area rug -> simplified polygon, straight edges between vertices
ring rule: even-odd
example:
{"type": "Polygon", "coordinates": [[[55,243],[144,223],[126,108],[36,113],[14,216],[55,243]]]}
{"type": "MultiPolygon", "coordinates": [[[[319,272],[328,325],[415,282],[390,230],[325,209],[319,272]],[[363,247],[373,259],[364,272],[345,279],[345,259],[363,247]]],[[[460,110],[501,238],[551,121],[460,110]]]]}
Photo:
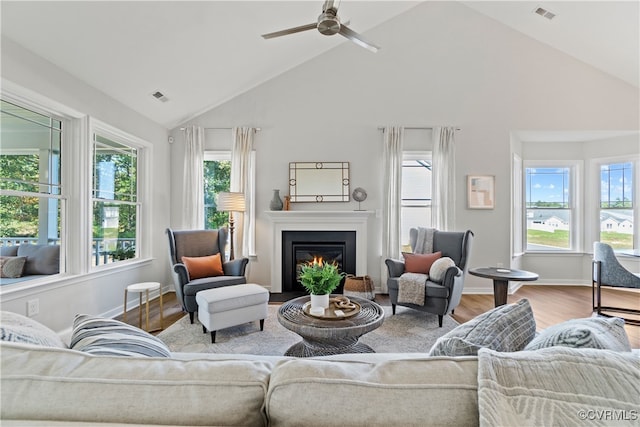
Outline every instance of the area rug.
{"type": "MultiPolygon", "coordinates": [[[[277,320],[277,311],[281,306],[269,304],[268,315],[264,325],[264,331],[260,331],[258,322],[248,323],[218,331],[216,335],[216,343],[212,345],[210,333],[203,333],[201,324],[196,320],[191,325],[186,315],[157,336],[166,343],[172,352],[216,353],[270,355],[283,355],[288,348],[301,340],[300,336],[284,328],[277,320]]],[[[384,306],[385,318],[382,326],[360,338],[360,342],[368,345],[378,353],[399,352],[428,352],[438,338],[456,327],[458,323],[449,316],[444,316],[442,328],[438,327],[438,316],[398,306],[395,315],[391,315],[391,306],[384,306]]]]}

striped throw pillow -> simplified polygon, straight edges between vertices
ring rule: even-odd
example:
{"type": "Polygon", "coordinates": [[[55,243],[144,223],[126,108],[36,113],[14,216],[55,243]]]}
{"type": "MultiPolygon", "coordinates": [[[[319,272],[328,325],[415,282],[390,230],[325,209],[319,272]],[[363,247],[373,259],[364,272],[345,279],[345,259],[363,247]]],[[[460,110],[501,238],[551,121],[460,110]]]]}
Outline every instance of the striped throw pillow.
{"type": "Polygon", "coordinates": [[[453,330],[439,338],[430,350],[429,356],[458,356],[477,355],[479,348],[487,348],[502,352],[512,352],[521,350],[535,337],[536,325],[530,304],[527,299],[522,299],[516,303],[499,306],[457,327],[453,330]]]}
{"type": "Polygon", "coordinates": [[[559,346],[575,348],[586,348],[605,349],[626,352],[631,351],[630,343],[626,332],[624,328],[625,323],[623,319],[614,317],[610,318],[596,317],[590,318],[572,319],[550,327],[544,330],[529,343],[524,350],[535,350],[543,348],[559,346]]]}
{"type": "Polygon", "coordinates": [[[70,348],[96,355],[125,356],[170,357],[170,352],[166,345],[159,339],[148,333],[138,328],[116,320],[87,315],[76,315],[73,326],[70,348]]]}
{"type": "Polygon", "coordinates": [[[48,347],[67,348],[66,344],[62,340],[57,333],[40,323],[32,319],[19,314],[3,310],[0,314],[0,341],[17,342],[44,346],[48,347]]]}

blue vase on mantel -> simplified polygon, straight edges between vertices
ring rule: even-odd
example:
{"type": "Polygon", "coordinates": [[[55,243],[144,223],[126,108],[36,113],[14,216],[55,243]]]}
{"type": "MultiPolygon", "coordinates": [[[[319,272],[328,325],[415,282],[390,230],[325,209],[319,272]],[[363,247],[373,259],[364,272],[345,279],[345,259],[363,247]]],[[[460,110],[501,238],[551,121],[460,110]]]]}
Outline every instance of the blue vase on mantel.
{"type": "Polygon", "coordinates": [[[270,210],[275,211],[281,211],[283,208],[283,202],[281,198],[280,199],[279,190],[274,188],[273,193],[273,197],[271,201],[270,202],[270,210]]]}

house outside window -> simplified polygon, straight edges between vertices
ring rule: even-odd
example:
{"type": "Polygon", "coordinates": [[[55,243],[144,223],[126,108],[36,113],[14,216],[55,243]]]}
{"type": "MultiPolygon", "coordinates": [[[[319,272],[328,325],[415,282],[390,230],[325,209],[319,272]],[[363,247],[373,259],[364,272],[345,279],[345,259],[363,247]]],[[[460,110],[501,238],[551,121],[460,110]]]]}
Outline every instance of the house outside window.
{"type": "MultiPolygon", "coordinates": [[[[62,170],[61,154],[63,135],[63,118],[56,115],[2,99],[1,104],[1,119],[0,124],[2,145],[0,149],[0,245],[4,247],[25,244],[62,245],[62,239],[65,234],[63,221],[65,204],[61,180],[62,170]]],[[[60,253],[61,267],[64,266],[64,254],[60,253]]]]}
{"type": "Polygon", "coordinates": [[[101,131],[93,132],[93,181],[92,202],[93,206],[92,249],[92,267],[125,260],[137,257],[139,245],[139,232],[138,227],[141,205],[138,193],[138,177],[139,167],[138,162],[139,150],[129,142],[119,137],[101,131]]]}
{"type": "Polygon", "coordinates": [[[634,185],[634,171],[632,162],[620,162],[600,164],[600,210],[599,214],[600,228],[600,241],[609,244],[615,249],[634,249],[634,204],[633,195],[635,190],[634,185]]]}
{"type": "Polygon", "coordinates": [[[411,252],[409,240],[409,231],[411,228],[424,227],[431,227],[432,205],[432,160],[430,152],[407,152],[403,153],[402,175],[401,218],[401,243],[403,252],[411,252]]]}
{"type": "Polygon", "coordinates": [[[227,151],[205,152],[204,168],[204,180],[205,229],[217,229],[224,226],[228,223],[229,216],[228,212],[222,212],[217,210],[217,194],[221,192],[230,192],[231,157],[231,152],[227,151]]]}
{"type": "Polygon", "coordinates": [[[575,250],[578,246],[576,229],[578,216],[576,210],[576,165],[566,164],[558,166],[546,163],[534,164],[528,161],[524,171],[525,177],[526,251],[564,251],[575,250]]]}

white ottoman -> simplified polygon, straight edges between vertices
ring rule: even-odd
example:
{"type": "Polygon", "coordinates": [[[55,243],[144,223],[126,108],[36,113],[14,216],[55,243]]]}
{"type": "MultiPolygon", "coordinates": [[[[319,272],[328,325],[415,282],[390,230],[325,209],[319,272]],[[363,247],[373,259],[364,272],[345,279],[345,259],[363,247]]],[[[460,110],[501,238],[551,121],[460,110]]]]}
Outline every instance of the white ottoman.
{"type": "Polygon", "coordinates": [[[269,292],[261,286],[256,284],[239,284],[210,289],[201,291],[196,294],[196,300],[198,307],[198,319],[203,326],[203,332],[211,331],[211,343],[215,343],[216,331],[222,329],[257,320],[260,320],[260,331],[264,329],[264,320],[267,316],[268,308],[269,292]]]}

